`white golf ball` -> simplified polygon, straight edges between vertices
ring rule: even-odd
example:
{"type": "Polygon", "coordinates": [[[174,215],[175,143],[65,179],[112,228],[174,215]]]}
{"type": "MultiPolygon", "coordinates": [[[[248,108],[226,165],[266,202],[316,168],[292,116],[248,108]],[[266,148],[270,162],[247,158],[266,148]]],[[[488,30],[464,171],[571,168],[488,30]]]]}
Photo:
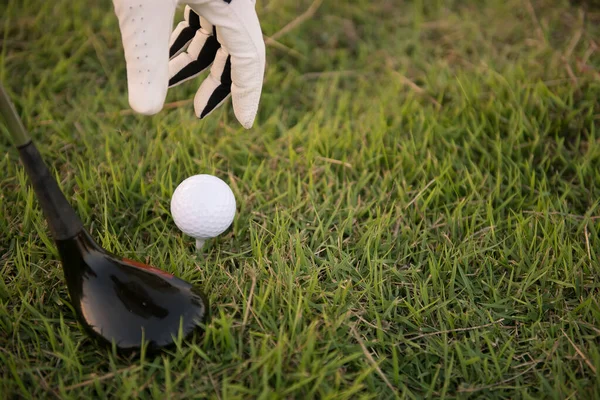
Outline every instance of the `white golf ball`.
{"type": "Polygon", "coordinates": [[[234,195],[230,187],[222,180],[212,175],[203,174],[192,176],[181,182],[174,192],[171,201],[171,213],[175,223],[182,232],[196,239],[198,248],[202,247],[205,240],[216,237],[225,231],[232,224],[236,211],[236,203],[234,195]]]}

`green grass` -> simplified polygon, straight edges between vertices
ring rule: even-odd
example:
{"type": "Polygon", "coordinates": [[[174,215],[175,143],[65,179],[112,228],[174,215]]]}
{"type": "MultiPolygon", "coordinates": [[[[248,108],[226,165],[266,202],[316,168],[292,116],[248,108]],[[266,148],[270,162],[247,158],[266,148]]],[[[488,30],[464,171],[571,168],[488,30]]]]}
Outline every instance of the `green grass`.
{"type": "MultiPolygon", "coordinates": [[[[205,335],[197,335],[161,355],[126,358],[96,346],[75,322],[55,249],[35,197],[7,135],[0,136],[0,275],[0,397],[121,398],[521,398],[586,399],[600,396],[600,283],[600,9],[594,1],[528,0],[446,1],[324,1],[314,16],[278,39],[280,46],[269,46],[266,80],[257,124],[247,132],[234,119],[229,102],[203,122],[195,120],[189,101],[150,118],[129,113],[120,36],[110,1],[93,7],[89,1],[8,1],[0,16],[0,75],[43,155],[94,238],[111,251],[156,265],[202,286],[209,293],[213,317],[205,335]],[[185,177],[199,173],[213,173],[229,182],[240,206],[232,229],[208,244],[205,258],[195,256],[193,240],[179,233],[169,214],[170,194],[185,177]]],[[[257,1],[264,33],[271,36],[309,7],[311,1],[257,1]]],[[[192,99],[200,78],[169,91],[168,103],[192,99]]]]}

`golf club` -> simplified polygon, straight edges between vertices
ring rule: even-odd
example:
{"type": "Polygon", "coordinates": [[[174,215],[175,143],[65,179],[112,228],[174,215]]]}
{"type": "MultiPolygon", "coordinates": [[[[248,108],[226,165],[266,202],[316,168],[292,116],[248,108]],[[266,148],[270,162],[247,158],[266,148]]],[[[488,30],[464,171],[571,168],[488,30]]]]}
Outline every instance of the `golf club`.
{"type": "Polygon", "coordinates": [[[118,350],[137,350],[147,343],[147,349],[151,351],[173,344],[181,332],[185,338],[208,320],[208,299],[198,288],[174,276],[156,268],[111,254],[95,242],[63,194],[23,125],[3,86],[0,84],[0,110],[31,182],[46,219],[59,253],[70,298],[79,320],[88,333],[106,344],[115,344],[118,350]]]}

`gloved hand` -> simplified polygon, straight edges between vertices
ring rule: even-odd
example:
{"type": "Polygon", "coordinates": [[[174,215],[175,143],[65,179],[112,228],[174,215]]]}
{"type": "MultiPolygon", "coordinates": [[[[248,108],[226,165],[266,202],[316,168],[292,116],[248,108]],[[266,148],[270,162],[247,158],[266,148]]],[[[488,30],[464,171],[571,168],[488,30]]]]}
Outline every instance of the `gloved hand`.
{"type": "Polygon", "coordinates": [[[201,85],[195,96],[194,105],[196,115],[202,119],[219,106],[231,95],[235,116],[246,129],[252,128],[261,95],[265,66],[265,46],[259,21],[255,9],[255,0],[186,0],[185,20],[179,23],[171,33],[175,9],[181,0],[113,0],[114,8],[119,21],[125,55],[130,106],[138,113],[149,115],[158,113],[163,107],[168,88],[179,84],[196,76],[212,64],[210,74],[201,85]]]}

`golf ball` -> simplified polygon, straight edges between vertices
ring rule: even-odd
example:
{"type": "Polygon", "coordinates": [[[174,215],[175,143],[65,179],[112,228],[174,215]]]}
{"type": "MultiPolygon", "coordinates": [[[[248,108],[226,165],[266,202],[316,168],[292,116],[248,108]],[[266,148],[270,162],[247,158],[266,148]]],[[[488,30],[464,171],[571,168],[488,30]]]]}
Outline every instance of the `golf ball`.
{"type": "Polygon", "coordinates": [[[182,232],[196,239],[198,247],[201,247],[205,240],[216,237],[225,231],[232,224],[236,209],[236,203],[234,195],[230,187],[223,180],[211,175],[202,174],[192,176],[181,182],[174,192],[171,201],[171,213],[175,223],[182,232]]]}

